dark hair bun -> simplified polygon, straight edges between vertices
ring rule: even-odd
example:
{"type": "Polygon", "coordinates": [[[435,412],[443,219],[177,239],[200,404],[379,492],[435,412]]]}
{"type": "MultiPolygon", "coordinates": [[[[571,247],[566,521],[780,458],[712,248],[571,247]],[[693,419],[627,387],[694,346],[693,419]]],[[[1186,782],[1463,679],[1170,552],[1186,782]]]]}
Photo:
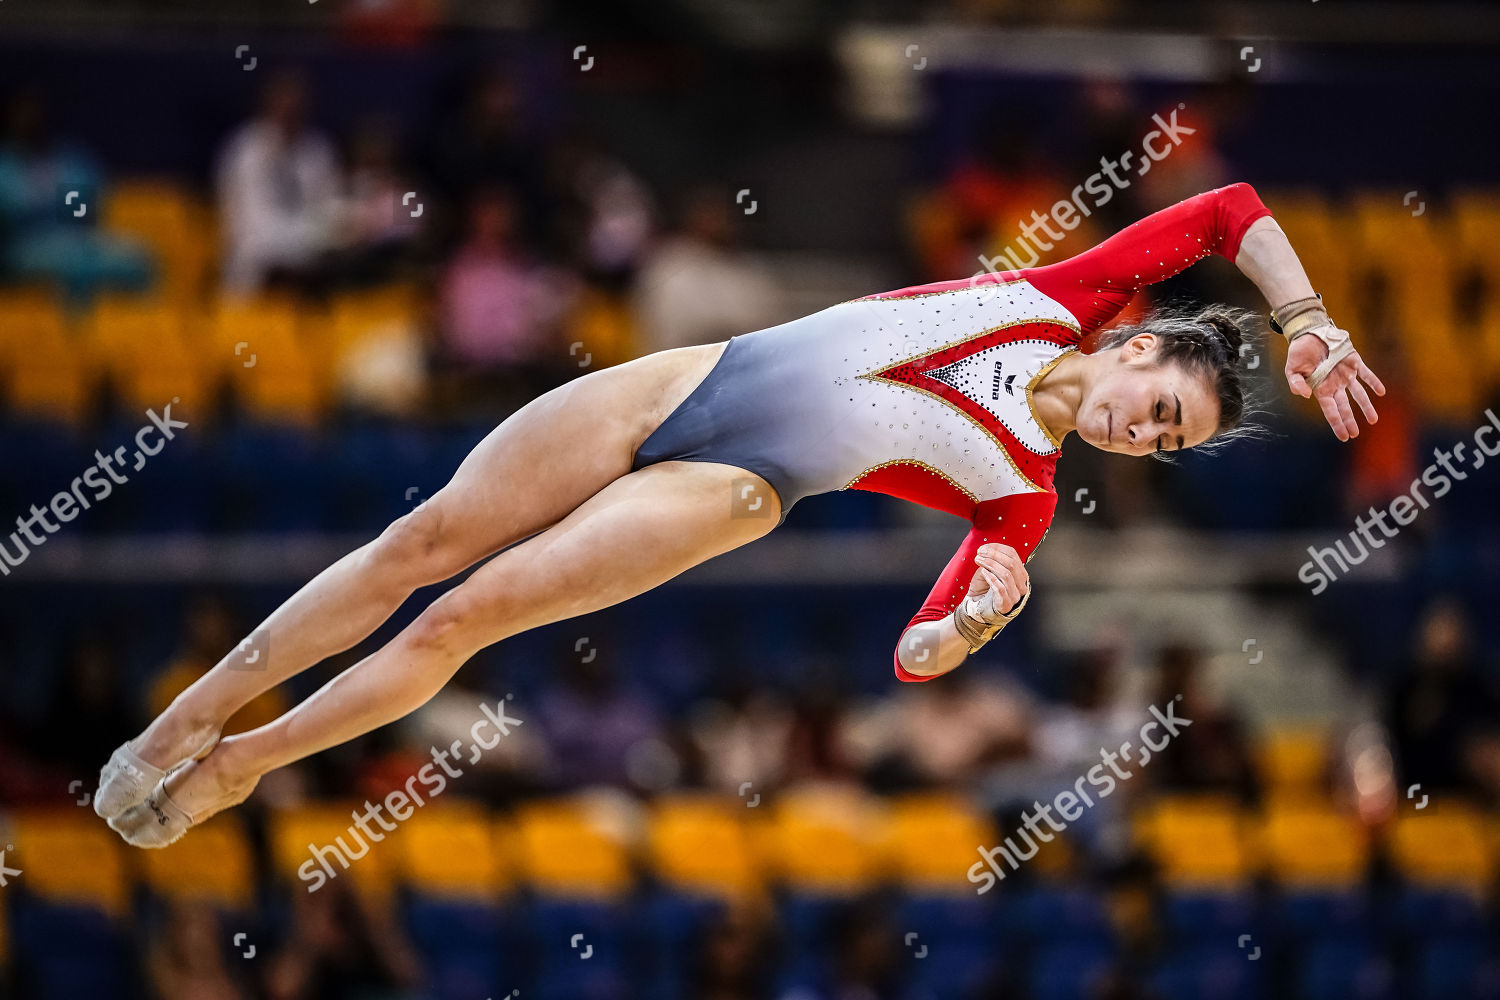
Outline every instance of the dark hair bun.
{"type": "Polygon", "coordinates": [[[1223,341],[1228,350],[1232,362],[1239,360],[1243,347],[1247,340],[1247,330],[1242,326],[1244,313],[1222,305],[1211,305],[1202,309],[1194,319],[1208,328],[1212,335],[1223,341]]]}

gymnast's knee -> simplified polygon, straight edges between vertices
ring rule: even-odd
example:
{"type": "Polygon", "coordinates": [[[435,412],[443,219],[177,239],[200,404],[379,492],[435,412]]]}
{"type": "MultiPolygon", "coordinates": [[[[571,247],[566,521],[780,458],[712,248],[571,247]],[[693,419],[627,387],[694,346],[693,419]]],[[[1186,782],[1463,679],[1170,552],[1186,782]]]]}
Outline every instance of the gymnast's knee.
{"type": "Polygon", "coordinates": [[[445,579],[464,567],[453,565],[451,533],[444,531],[442,514],[436,509],[425,505],[393,521],[371,545],[367,558],[373,564],[370,568],[389,575],[392,579],[408,579],[416,585],[423,585],[445,579]]]}
{"type": "Polygon", "coordinates": [[[421,651],[436,654],[446,658],[457,657],[466,658],[483,645],[474,642],[487,609],[461,586],[439,597],[409,625],[406,636],[409,645],[421,651]]]}

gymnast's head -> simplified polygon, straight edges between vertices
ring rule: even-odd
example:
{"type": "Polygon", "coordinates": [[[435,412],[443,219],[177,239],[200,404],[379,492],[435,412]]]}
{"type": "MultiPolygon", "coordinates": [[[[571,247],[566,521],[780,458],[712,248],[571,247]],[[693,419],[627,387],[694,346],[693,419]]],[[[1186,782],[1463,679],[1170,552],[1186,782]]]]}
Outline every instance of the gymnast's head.
{"type": "Polygon", "coordinates": [[[1211,449],[1232,438],[1254,436],[1258,428],[1246,421],[1251,408],[1242,347],[1253,334],[1255,314],[1223,305],[1211,305],[1198,310],[1159,309],[1137,323],[1106,331],[1090,358],[1075,422],[1079,438],[1103,450],[1130,455],[1151,455],[1166,459],[1175,451],[1208,445],[1211,449]]]}

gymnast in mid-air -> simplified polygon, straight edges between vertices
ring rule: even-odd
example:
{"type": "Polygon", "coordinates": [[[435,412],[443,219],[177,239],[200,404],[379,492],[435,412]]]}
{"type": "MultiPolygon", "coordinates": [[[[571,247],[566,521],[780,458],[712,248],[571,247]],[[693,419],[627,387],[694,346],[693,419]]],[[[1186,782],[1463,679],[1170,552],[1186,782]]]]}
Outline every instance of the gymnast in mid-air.
{"type": "Polygon", "coordinates": [[[1086,251],[1059,263],[902,289],[839,303],[807,317],[712,344],[667,350],[576,378],[521,407],[481,441],[436,496],[318,574],[259,625],[256,669],[244,669],[244,650],[232,650],[104,765],[94,807],[131,845],[162,848],[204,819],[247,798],[263,774],[398,720],[431,699],[475,652],[518,632],[610,607],[773,530],[802,496],[844,489],[875,491],[955,514],[972,523],[967,536],[895,646],[895,673],[904,681],[925,681],[954,669],[1023,610],[1031,591],[1026,566],[1054,516],[1054,467],[1067,434],[1105,451],[1138,456],[1179,451],[1246,432],[1242,346],[1253,332],[1250,314],[1223,306],[1157,312],[1079,343],[1126,307],[1135,293],[1214,253],[1230,260],[1255,284],[1271,308],[1271,327],[1288,339],[1285,375],[1294,394],[1315,398],[1340,441],[1359,434],[1354,409],[1376,421],[1370,394],[1386,391],[1324,308],[1286,236],[1249,184],[1210,190],[1148,216],[1086,251]],[[274,721],[220,740],[225,721],[263,691],[370,636],[417,588],[443,581],[491,555],[492,559],[436,600],[395,637],[274,721]]]}

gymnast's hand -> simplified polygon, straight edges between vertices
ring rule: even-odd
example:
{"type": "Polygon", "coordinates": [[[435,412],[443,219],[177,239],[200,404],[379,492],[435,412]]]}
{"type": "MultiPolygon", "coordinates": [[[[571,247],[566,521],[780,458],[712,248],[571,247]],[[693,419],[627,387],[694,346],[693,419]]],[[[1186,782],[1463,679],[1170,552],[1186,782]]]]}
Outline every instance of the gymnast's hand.
{"type": "Polygon", "coordinates": [[[1317,335],[1302,335],[1293,340],[1289,347],[1285,373],[1290,388],[1295,394],[1316,399],[1335,434],[1342,442],[1358,435],[1359,429],[1349,397],[1356,402],[1369,423],[1374,424],[1378,418],[1371,400],[1361,380],[1382,397],[1385,393],[1385,386],[1363,361],[1357,351],[1351,352],[1334,367],[1316,389],[1311,389],[1308,380],[1316,368],[1328,355],[1328,347],[1317,335]]]}
{"type": "Polygon", "coordinates": [[[1014,548],[1002,543],[987,543],[980,546],[975,555],[975,562],[978,568],[971,582],[968,595],[981,600],[989,609],[986,618],[992,623],[1015,608],[1026,594],[1029,584],[1029,577],[1023,560],[1014,548]]]}

